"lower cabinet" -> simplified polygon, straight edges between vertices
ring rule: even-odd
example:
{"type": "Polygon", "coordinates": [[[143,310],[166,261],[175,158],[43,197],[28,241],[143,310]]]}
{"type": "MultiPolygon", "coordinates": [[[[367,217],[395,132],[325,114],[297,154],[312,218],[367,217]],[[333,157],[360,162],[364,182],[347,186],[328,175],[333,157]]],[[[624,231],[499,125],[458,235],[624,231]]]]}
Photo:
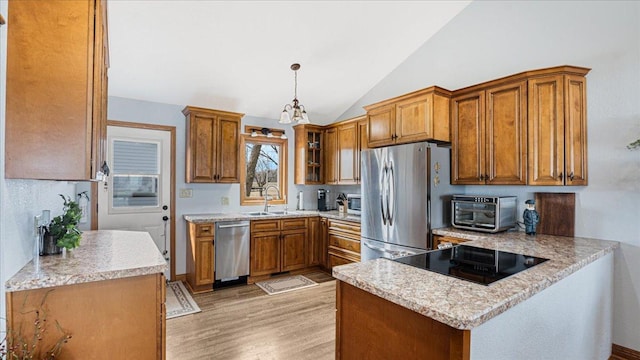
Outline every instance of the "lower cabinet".
{"type": "Polygon", "coordinates": [[[37,289],[12,292],[6,292],[6,320],[7,327],[14,330],[14,337],[30,340],[38,336],[38,344],[34,351],[52,349],[66,333],[72,337],[62,347],[61,351],[55,358],[68,359],[165,359],[166,317],[165,301],[166,295],[165,276],[160,273],[37,289]]]}
{"type": "Polygon", "coordinates": [[[438,249],[438,246],[443,243],[450,243],[454,245],[468,241],[470,241],[465,239],[448,236],[438,235],[434,235],[433,238],[433,249],[438,249]]]}
{"type": "Polygon", "coordinates": [[[215,228],[214,223],[195,223],[187,222],[187,275],[187,284],[193,293],[199,293],[213,291],[213,284],[215,280],[214,274],[215,266],[214,231],[215,228]]]}
{"type": "Polygon", "coordinates": [[[326,252],[326,246],[323,246],[323,236],[321,218],[319,217],[313,217],[309,219],[308,230],[309,228],[308,236],[307,266],[317,266],[319,265],[325,267],[325,261],[326,255],[322,255],[326,252]]]}
{"type": "Polygon", "coordinates": [[[250,277],[262,276],[282,272],[302,269],[307,267],[307,231],[308,218],[292,218],[287,219],[263,220],[251,221],[251,244],[250,277]]]}
{"type": "Polygon", "coordinates": [[[335,266],[356,262],[360,262],[360,243],[361,229],[360,224],[353,222],[345,221],[341,220],[327,219],[327,237],[328,251],[327,268],[330,270],[335,266]]]}

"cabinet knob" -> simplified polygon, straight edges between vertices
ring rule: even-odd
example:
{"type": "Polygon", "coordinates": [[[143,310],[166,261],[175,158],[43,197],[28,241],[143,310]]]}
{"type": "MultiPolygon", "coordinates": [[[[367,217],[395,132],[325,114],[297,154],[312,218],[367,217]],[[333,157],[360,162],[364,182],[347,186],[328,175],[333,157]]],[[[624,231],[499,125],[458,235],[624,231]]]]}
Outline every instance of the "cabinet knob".
{"type": "Polygon", "coordinates": [[[569,175],[569,178],[572,182],[574,179],[574,172],[571,172],[569,175]]]}
{"type": "Polygon", "coordinates": [[[558,176],[560,180],[564,180],[563,174],[561,171],[558,176]]]}

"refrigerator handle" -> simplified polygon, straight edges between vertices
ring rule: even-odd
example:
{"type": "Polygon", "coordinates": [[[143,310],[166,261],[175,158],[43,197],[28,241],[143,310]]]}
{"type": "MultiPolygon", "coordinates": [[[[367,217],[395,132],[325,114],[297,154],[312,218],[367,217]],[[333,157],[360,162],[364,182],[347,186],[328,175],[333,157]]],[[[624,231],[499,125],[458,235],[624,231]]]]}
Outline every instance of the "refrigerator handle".
{"type": "Polygon", "coordinates": [[[395,195],[395,186],[393,162],[390,163],[388,181],[389,192],[388,209],[388,213],[389,225],[392,226],[394,221],[395,195]]]}
{"type": "Polygon", "coordinates": [[[385,204],[386,190],[386,175],[387,169],[386,164],[385,164],[382,170],[381,178],[380,195],[380,207],[383,225],[384,224],[385,226],[387,221],[385,204]]]}

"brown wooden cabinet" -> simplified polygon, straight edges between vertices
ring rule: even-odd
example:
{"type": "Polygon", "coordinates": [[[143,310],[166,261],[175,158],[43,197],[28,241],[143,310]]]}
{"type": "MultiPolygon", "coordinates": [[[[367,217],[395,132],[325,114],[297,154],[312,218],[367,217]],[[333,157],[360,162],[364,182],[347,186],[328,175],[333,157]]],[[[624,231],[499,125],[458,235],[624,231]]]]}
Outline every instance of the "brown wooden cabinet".
{"type": "Polygon", "coordinates": [[[317,266],[319,265],[324,266],[323,246],[322,237],[322,225],[320,217],[310,217],[308,225],[308,244],[307,248],[308,252],[307,259],[307,266],[317,266]]]}
{"type": "Polygon", "coordinates": [[[526,185],[526,164],[527,112],[526,81],[521,81],[482,88],[460,94],[455,93],[451,101],[452,153],[452,184],[468,184],[526,185]]]}
{"type": "Polygon", "coordinates": [[[214,234],[214,223],[203,223],[199,224],[187,222],[187,274],[187,284],[193,293],[197,293],[213,291],[215,263],[214,234]]]}
{"type": "Polygon", "coordinates": [[[72,336],[56,358],[71,359],[165,359],[166,317],[165,300],[166,296],[165,277],[160,273],[153,274],[28,290],[7,293],[7,327],[19,330],[24,338],[31,339],[36,325],[46,328],[38,340],[40,349],[50,349],[63,334],[56,328],[57,324],[72,336]],[[41,323],[35,323],[36,311],[39,310],[41,323]],[[41,321],[45,316],[47,321],[41,321]]]}
{"type": "Polygon", "coordinates": [[[456,244],[460,244],[469,240],[464,239],[455,237],[438,235],[433,235],[433,250],[438,249],[438,245],[442,244],[443,243],[450,243],[454,245],[456,244]]]}
{"type": "Polygon", "coordinates": [[[281,272],[301,269],[307,267],[307,232],[308,218],[289,218],[287,219],[279,219],[259,220],[251,221],[251,242],[250,277],[249,282],[253,282],[253,278],[260,276],[281,272]]]}
{"type": "Polygon", "coordinates": [[[240,177],[240,140],[240,127],[241,119],[244,114],[186,106],[182,112],[186,117],[186,174],[185,178],[187,183],[240,183],[240,177]]]}
{"type": "Polygon", "coordinates": [[[452,93],[445,89],[435,86],[366,106],[368,123],[368,147],[376,147],[430,140],[442,141],[446,142],[450,141],[449,126],[449,101],[452,93]]]}
{"type": "Polygon", "coordinates": [[[561,73],[538,77],[530,79],[528,83],[529,114],[528,137],[529,148],[528,159],[528,184],[533,185],[587,185],[587,135],[586,112],[586,81],[585,76],[589,70],[580,68],[571,68],[561,73]]]}
{"type": "Polygon", "coordinates": [[[294,125],[295,137],[295,160],[294,183],[307,185],[316,184],[322,184],[324,180],[323,139],[323,127],[312,125],[294,125]]]}
{"type": "Polygon", "coordinates": [[[336,127],[332,126],[325,129],[324,134],[324,179],[326,184],[338,184],[338,135],[336,127]]]}
{"type": "Polygon", "coordinates": [[[360,239],[361,231],[360,224],[354,222],[332,219],[328,219],[327,243],[328,245],[328,262],[327,266],[330,271],[335,266],[360,261],[360,239]]]}
{"type": "Polygon", "coordinates": [[[108,52],[106,13],[106,1],[99,0],[77,1],[54,0],[46,2],[18,1],[9,2],[7,44],[5,178],[72,180],[88,180],[94,178],[104,159],[104,143],[106,135],[106,115],[108,52]]]}

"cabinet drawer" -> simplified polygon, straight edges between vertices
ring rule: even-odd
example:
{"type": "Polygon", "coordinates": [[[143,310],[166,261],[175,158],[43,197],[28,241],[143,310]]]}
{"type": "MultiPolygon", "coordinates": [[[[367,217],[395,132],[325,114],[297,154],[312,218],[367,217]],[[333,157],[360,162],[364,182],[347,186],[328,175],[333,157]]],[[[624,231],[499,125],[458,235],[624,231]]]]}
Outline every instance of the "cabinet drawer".
{"type": "Polygon", "coordinates": [[[332,246],[351,251],[358,253],[360,253],[360,242],[350,238],[330,233],[329,236],[329,245],[332,246]]]}
{"type": "Polygon", "coordinates": [[[360,253],[357,253],[339,248],[330,245],[328,248],[328,255],[331,255],[347,259],[353,262],[360,262],[361,256],[360,258],[360,253]]]}
{"type": "Polygon", "coordinates": [[[198,224],[196,227],[196,236],[201,237],[209,236],[213,236],[214,234],[214,225],[212,224],[198,224]]]}
{"type": "Polygon", "coordinates": [[[334,268],[332,267],[348,264],[356,262],[346,258],[345,258],[330,254],[329,257],[329,268],[334,268]]]}
{"type": "Polygon", "coordinates": [[[292,218],[288,219],[285,219],[281,220],[281,229],[283,230],[298,229],[302,228],[305,229],[307,228],[307,218],[292,218]]]}
{"type": "Polygon", "coordinates": [[[342,221],[329,219],[329,229],[330,231],[334,230],[349,233],[355,235],[359,238],[361,233],[361,225],[353,222],[342,221]]]}
{"type": "Polygon", "coordinates": [[[251,221],[251,231],[276,231],[280,230],[280,220],[262,220],[258,221],[251,221]]]}

